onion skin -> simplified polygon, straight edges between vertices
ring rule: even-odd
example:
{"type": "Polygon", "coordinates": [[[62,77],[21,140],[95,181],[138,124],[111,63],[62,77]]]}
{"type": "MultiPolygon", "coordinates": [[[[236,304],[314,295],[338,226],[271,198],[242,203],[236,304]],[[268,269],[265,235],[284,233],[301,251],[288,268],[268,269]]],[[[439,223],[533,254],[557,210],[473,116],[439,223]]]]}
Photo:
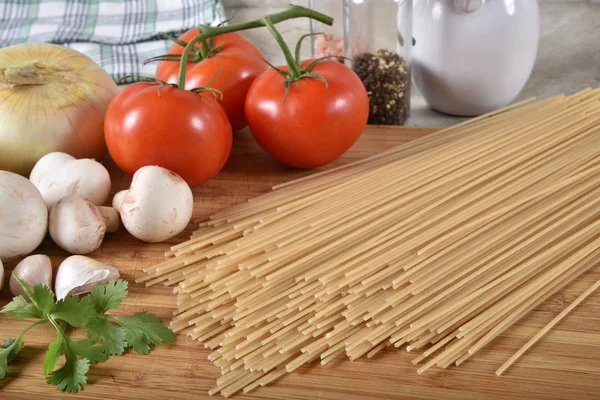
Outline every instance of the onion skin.
{"type": "Polygon", "coordinates": [[[101,158],[107,151],[104,135],[104,116],[110,102],[118,90],[113,80],[104,70],[88,57],[72,49],[58,45],[42,43],[24,43],[0,49],[0,134],[0,169],[27,176],[37,161],[46,154],[58,151],[67,153],[76,158],[101,158]]]}

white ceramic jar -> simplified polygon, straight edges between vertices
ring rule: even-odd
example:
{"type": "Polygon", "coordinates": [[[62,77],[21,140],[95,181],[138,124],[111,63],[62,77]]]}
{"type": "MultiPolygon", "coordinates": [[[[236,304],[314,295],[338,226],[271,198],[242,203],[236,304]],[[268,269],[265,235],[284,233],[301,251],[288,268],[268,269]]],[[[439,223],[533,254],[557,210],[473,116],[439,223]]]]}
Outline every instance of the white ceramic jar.
{"type": "Polygon", "coordinates": [[[444,113],[468,116],[479,115],[509,104],[520,92],[530,76],[536,57],[539,38],[539,12],[537,0],[414,0],[413,15],[413,34],[417,45],[412,49],[414,82],[431,107],[444,113]]]}

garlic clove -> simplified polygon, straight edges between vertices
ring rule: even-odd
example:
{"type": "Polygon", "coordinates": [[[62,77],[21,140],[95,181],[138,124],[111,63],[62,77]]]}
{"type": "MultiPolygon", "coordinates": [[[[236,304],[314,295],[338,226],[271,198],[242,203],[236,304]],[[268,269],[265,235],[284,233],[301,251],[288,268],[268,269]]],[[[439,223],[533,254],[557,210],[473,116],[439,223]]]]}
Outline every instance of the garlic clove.
{"type": "Polygon", "coordinates": [[[97,279],[92,280],[86,284],[75,288],[68,294],[74,295],[78,295],[88,293],[99,283],[105,283],[109,281],[115,281],[119,279],[120,275],[118,271],[113,267],[106,265],[109,269],[96,276],[97,279]]]}
{"type": "Polygon", "coordinates": [[[117,269],[88,257],[76,255],[69,257],[63,261],[59,267],[56,277],[55,286],[55,292],[58,300],[64,299],[67,295],[77,295],[87,293],[99,283],[104,283],[113,280],[119,279],[120,275],[117,269]]]}
{"type": "Polygon", "coordinates": [[[50,259],[48,256],[39,254],[27,257],[17,264],[10,279],[9,284],[11,293],[15,296],[21,295],[28,299],[28,297],[19,282],[15,279],[14,275],[25,282],[31,287],[39,283],[50,288],[51,288],[52,274],[52,268],[50,259]]]}

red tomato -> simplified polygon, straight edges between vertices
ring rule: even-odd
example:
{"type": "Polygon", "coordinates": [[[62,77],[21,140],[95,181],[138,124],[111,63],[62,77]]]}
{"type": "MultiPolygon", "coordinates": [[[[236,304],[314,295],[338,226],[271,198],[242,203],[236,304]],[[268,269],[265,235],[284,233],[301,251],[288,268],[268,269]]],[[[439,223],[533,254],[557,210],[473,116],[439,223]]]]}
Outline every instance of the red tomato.
{"type": "MultiPolygon", "coordinates": [[[[252,134],[260,146],[275,158],[291,166],[302,168],[308,168],[322,166],[336,159],[349,149],[364,130],[368,117],[368,97],[363,84],[358,77],[350,68],[336,61],[319,61],[311,71],[319,74],[328,81],[328,87],[320,80],[308,77],[291,83],[288,96],[284,103],[285,90],[284,83],[285,77],[273,69],[267,70],[256,79],[249,90],[246,102],[245,111],[252,134]]],[[[287,72],[289,67],[278,67],[287,72]]],[[[301,67],[305,67],[308,61],[304,61],[301,67]]]]}
{"type": "Polygon", "coordinates": [[[109,105],[105,118],[105,136],[110,155],[118,166],[131,176],[140,168],[147,165],[157,165],[168,169],[180,175],[191,186],[202,184],[218,173],[228,158],[232,144],[232,133],[231,126],[223,109],[212,97],[207,97],[188,91],[168,86],[158,86],[154,83],[140,82],[128,86],[117,95],[109,105]]]}
{"type": "MultiPolygon", "coordinates": [[[[218,73],[215,79],[209,86],[221,91],[223,95],[219,102],[225,110],[230,120],[234,132],[246,126],[247,122],[244,113],[244,105],[247,92],[254,79],[266,69],[267,65],[263,60],[263,55],[254,45],[237,32],[234,32],[214,37],[214,47],[222,46],[215,55],[196,63],[187,63],[185,89],[191,89],[204,86],[218,73]],[[221,72],[217,73],[221,67],[221,72]]],[[[155,78],[172,83],[177,83],[180,62],[160,61],[157,67],[155,78]]],[[[194,27],[179,37],[183,41],[188,42],[198,35],[198,30],[194,27]]],[[[175,42],[166,53],[171,54],[179,54],[183,53],[183,47],[175,42]]],[[[213,96],[206,92],[202,95],[213,96]]]]}

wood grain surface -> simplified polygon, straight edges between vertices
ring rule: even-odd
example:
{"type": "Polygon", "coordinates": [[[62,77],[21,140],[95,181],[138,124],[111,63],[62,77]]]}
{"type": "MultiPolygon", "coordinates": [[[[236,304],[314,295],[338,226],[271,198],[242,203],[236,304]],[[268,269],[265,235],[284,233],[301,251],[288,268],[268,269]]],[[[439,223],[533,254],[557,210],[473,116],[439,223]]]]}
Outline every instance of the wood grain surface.
{"type": "MultiPolygon", "coordinates": [[[[568,316],[500,378],[493,372],[534,334],[595,281],[600,279],[600,269],[596,268],[541,306],[459,368],[432,369],[422,376],[417,375],[415,366],[409,362],[417,355],[393,348],[387,348],[372,359],[363,359],[353,362],[341,358],[324,367],[314,364],[302,367],[271,385],[237,398],[260,399],[508,399],[600,399],[600,293],[594,294],[568,316]]],[[[107,362],[91,367],[85,389],[77,395],[65,394],[46,384],[42,372],[42,363],[46,346],[55,336],[52,327],[41,326],[26,335],[24,348],[17,360],[9,366],[10,375],[0,383],[0,399],[205,399],[220,373],[207,359],[208,351],[199,343],[179,334],[175,343],[157,348],[145,357],[133,353],[113,357],[107,362]]],[[[201,187],[195,188],[195,218],[269,191],[270,186],[311,172],[291,169],[273,160],[254,143],[248,132],[236,134],[233,152],[227,165],[217,177],[201,187]]],[[[128,314],[143,310],[155,313],[168,321],[176,305],[170,288],[159,286],[147,288],[132,281],[143,274],[142,268],[163,260],[163,253],[172,244],[184,241],[195,226],[191,225],[188,230],[165,244],[146,244],[134,239],[124,230],[108,235],[102,247],[90,256],[119,268],[122,277],[130,281],[130,295],[115,314],[128,314]]],[[[430,128],[416,128],[368,127],[365,133],[352,149],[331,166],[356,160],[434,131],[430,128]]],[[[27,324],[0,317],[0,338],[14,337],[27,324]]],[[[55,270],[67,254],[47,239],[36,252],[51,255],[55,270]]],[[[129,187],[130,177],[124,176],[108,158],[106,162],[113,178],[113,192],[129,187]]],[[[6,264],[5,285],[0,297],[0,307],[10,300],[7,284],[14,261],[6,264]]]]}

